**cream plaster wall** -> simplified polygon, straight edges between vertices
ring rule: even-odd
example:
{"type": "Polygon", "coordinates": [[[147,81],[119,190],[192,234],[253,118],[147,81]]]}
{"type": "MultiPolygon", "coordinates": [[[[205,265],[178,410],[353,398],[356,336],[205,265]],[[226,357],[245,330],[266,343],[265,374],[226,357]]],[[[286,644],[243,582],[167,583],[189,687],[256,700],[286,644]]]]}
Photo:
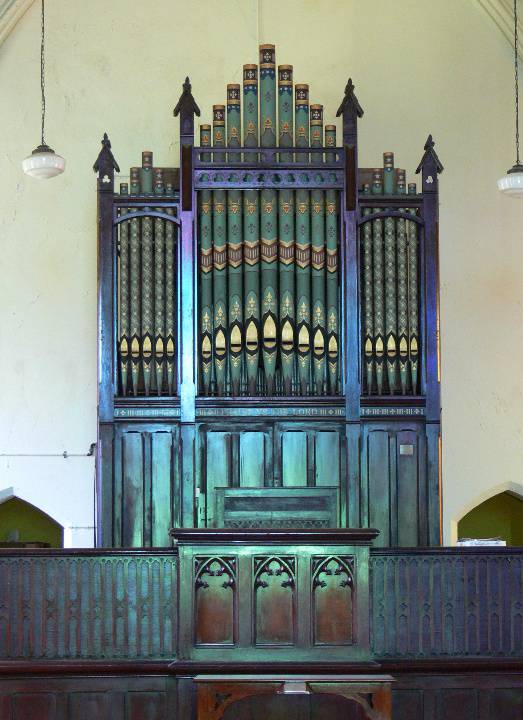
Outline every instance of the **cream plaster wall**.
{"type": "MultiPolygon", "coordinates": [[[[523,204],[498,195],[494,181],[513,163],[511,49],[475,0],[259,0],[188,1],[84,0],[50,0],[47,4],[47,46],[48,142],[68,159],[67,173],[45,184],[22,176],[20,161],[38,143],[38,57],[39,7],[33,5],[0,49],[2,151],[0,158],[1,317],[0,490],[9,487],[63,523],[79,528],[93,525],[93,458],[37,457],[47,453],[85,453],[96,437],[96,285],[95,180],[91,169],[103,131],[107,129],[122,170],[138,162],[142,148],[152,148],[158,165],[177,163],[177,123],[171,115],[185,75],[190,74],[203,121],[209,121],[212,102],[223,102],[226,82],[240,82],[242,63],[256,61],[257,41],[277,43],[277,61],[294,63],[296,80],[310,82],[312,99],[324,102],[327,118],[332,119],[348,76],[353,77],[365,115],[360,125],[360,163],[369,167],[381,162],[381,151],[394,149],[398,163],[413,174],[428,133],[433,132],[445,170],[441,178],[441,299],[443,398],[443,476],[445,541],[451,542],[453,523],[476,502],[503,485],[523,491],[523,322],[523,204]]],[[[90,530],[73,530],[70,544],[89,544],[90,530]]]]}

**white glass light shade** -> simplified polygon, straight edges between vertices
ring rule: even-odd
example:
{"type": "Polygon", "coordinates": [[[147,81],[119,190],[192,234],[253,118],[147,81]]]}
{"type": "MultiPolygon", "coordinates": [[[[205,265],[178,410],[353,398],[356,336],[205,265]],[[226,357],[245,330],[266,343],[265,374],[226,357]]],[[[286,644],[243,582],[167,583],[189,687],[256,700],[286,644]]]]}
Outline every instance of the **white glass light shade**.
{"type": "Polygon", "coordinates": [[[523,166],[519,165],[516,165],[508,171],[506,175],[498,180],[498,189],[502,192],[512,197],[519,198],[523,198],[523,166]]]}
{"type": "Polygon", "coordinates": [[[41,145],[33,151],[31,155],[24,159],[22,164],[24,173],[32,177],[40,179],[49,179],[65,171],[65,159],[59,155],[55,153],[52,149],[45,145],[41,145]]]}

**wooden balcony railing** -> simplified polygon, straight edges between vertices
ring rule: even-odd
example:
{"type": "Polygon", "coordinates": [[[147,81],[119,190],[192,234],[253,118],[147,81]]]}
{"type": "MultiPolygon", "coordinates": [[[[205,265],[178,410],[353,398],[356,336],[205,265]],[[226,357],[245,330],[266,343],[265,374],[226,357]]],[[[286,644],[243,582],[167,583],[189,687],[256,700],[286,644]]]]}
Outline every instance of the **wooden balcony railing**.
{"type": "MultiPolygon", "coordinates": [[[[170,661],[177,657],[177,554],[175,550],[14,550],[0,550],[0,661],[170,661]]],[[[438,549],[383,549],[371,551],[370,579],[371,650],[376,661],[500,659],[504,660],[523,659],[523,548],[442,548],[438,549]]],[[[325,647],[325,662],[330,661],[325,647]]]]}

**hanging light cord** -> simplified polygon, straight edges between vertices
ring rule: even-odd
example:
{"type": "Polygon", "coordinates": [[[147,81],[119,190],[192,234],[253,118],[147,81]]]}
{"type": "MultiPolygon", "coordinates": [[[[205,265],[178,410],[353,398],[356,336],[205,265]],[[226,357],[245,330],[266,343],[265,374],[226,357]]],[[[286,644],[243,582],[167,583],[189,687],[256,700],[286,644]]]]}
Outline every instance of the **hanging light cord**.
{"type": "Polygon", "coordinates": [[[41,55],[40,59],[41,61],[40,70],[41,92],[41,145],[45,147],[45,114],[46,110],[45,89],[45,0],[42,0],[41,5],[41,55]]]}
{"type": "Polygon", "coordinates": [[[518,57],[518,29],[517,6],[517,0],[514,0],[514,57],[515,79],[515,107],[516,131],[515,135],[516,145],[516,164],[520,166],[520,152],[519,129],[519,80],[518,57]]]}

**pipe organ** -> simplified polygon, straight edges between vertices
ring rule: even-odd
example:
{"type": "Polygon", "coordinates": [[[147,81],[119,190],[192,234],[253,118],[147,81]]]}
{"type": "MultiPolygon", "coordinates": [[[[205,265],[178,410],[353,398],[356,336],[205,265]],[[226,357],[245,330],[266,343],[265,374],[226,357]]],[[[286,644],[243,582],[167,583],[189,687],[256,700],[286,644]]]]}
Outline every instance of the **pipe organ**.
{"type": "Polygon", "coordinates": [[[277,64],[275,46],[266,44],[259,47],[258,64],[244,64],[241,83],[225,84],[197,127],[194,120],[201,114],[187,79],[174,114],[180,118],[180,168],[158,167],[151,151],[143,151],[140,166],[132,167],[116,191],[114,177],[119,170],[106,136],[96,166],[99,177],[100,373],[98,489],[103,546],[165,545],[169,528],[323,528],[374,527],[381,531],[375,543],[382,546],[437,545],[440,541],[440,423],[438,325],[438,176],[442,168],[429,135],[420,164],[421,192],[388,150],[378,168],[358,167],[358,124],[364,113],[349,80],[336,117],[328,117],[320,100],[291,64],[277,64]]]}
{"type": "Polygon", "coordinates": [[[521,718],[523,706],[522,548],[440,548],[440,413],[438,270],[438,177],[443,169],[429,134],[417,171],[421,176],[417,186],[392,152],[373,151],[373,168],[358,163],[358,132],[363,112],[350,79],[334,119],[293,65],[278,64],[274,45],[260,46],[258,63],[243,65],[242,82],[224,85],[202,118],[187,77],[173,115],[179,118],[179,167],[160,167],[149,149],[123,178],[106,134],[94,168],[98,176],[98,354],[97,549],[0,548],[0,718],[14,720],[27,717],[182,720],[273,719],[346,720],[521,718]]]}
{"type": "Polygon", "coordinates": [[[11,720],[38,715],[47,720],[92,717],[209,720],[262,718],[390,720],[394,718],[521,717],[523,698],[521,673],[523,560],[519,548],[440,548],[440,389],[438,279],[438,178],[443,169],[429,134],[417,171],[417,186],[393,153],[376,149],[370,169],[358,163],[358,133],[363,112],[350,79],[334,119],[292,64],[278,64],[274,45],[260,46],[258,63],[243,65],[242,82],[224,85],[196,127],[200,112],[187,77],[173,114],[179,119],[179,167],[161,167],[149,149],[123,178],[106,134],[94,168],[98,176],[98,360],[97,549],[5,549],[0,551],[0,714],[11,720]]]}

